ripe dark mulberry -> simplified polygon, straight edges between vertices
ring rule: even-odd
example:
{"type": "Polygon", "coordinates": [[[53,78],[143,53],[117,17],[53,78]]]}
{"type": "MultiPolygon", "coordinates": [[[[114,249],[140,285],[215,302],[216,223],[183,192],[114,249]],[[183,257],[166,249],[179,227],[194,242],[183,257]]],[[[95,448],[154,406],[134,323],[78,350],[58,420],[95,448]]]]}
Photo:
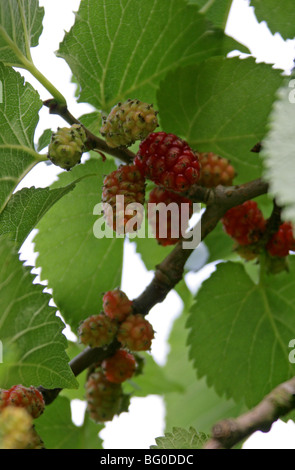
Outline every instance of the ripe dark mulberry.
{"type": "Polygon", "coordinates": [[[191,186],[199,181],[200,173],[200,164],[198,158],[198,154],[192,150],[186,142],[173,134],[168,134],[164,132],[152,133],[141,143],[134,162],[141,172],[144,177],[169,190],[180,191],[187,191],[191,186]]]}
{"type": "Polygon", "coordinates": [[[266,221],[256,202],[252,200],[250,200],[238,206],[234,207],[228,211],[226,213],[222,220],[223,226],[226,232],[230,236],[241,245],[249,245],[258,242],[265,230],[266,226],[266,221]]]}
{"type": "Polygon", "coordinates": [[[290,250],[295,251],[295,240],[293,234],[293,228],[291,222],[285,222],[280,225],[278,232],[275,233],[269,241],[266,248],[269,253],[273,256],[279,257],[283,257],[288,256],[290,250]]]}

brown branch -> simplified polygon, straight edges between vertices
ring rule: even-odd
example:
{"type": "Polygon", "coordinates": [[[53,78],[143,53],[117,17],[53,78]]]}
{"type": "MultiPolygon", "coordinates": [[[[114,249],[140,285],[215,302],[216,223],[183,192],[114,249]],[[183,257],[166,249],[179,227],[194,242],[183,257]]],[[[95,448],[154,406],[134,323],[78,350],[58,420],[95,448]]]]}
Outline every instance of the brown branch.
{"type": "Polygon", "coordinates": [[[268,192],[268,184],[260,178],[237,186],[222,186],[220,185],[213,189],[209,189],[196,185],[192,186],[189,191],[184,194],[185,195],[195,202],[201,202],[210,205],[214,204],[220,206],[221,209],[227,210],[246,201],[257,197],[268,192]]]}
{"type": "MultiPolygon", "coordinates": [[[[104,152],[117,158],[125,163],[129,164],[134,160],[135,154],[129,150],[124,148],[113,148],[109,147],[103,139],[101,139],[95,135],[84,126],[85,131],[87,136],[87,140],[86,145],[88,151],[92,150],[100,152],[104,152]]],[[[82,125],[82,123],[73,116],[69,111],[66,105],[61,105],[53,99],[50,99],[44,102],[43,101],[44,106],[48,107],[50,114],[56,114],[63,118],[69,125],[78,124],[82,125]]]]}
{"type": "Polygon", "coordinates": [[[77,376],[91,365],[95,363],[100,363],[106,358],[114,354],[121,344],[115,339],[111,344],[106,347],[102,348],[95,348],[87,347],[79,354],[74,358],[70,361],[70,366],[75,376],[77,376]]]}
{"type": "Polygon", "coordinates": [[[265,397],[256,407],[235,419],[229,419],[221,421],[214,426],[212,432],[212,437],[203,448],[208,450],[217,449],[230,449],[257,431],[268,432],[271,428],[272,424],[280,418],[286,415],[295,408],[295,377],[290,380],[278,386],[265,397]]]}
{"type": "Polygon", "coordinates": [[[184,250],[182,246],[182,242],[178,242],[174,249],[170,253],[156,268],[153,280],[151,282],[140,296],[133,300],[133,306],[135,311],[140,313],[146,315],[154,305],[163,301],[167,295],[183,277],[184,265],[191,254],[193,250],[189,249],[184,250]]]}

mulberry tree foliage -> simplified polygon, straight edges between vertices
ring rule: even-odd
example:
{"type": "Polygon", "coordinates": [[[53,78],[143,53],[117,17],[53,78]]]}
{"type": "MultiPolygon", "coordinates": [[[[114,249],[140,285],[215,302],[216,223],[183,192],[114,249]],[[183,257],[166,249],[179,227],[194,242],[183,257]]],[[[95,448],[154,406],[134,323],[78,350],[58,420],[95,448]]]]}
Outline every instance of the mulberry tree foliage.
{"type": "MultiPolygon", "coordinates": [[[[35,64],[31,48],[38,48],[46,12],[37,0],[0,0],[0,359],[0,448],[103,449],[104,443],[100,433],[113,418],[128,414],[133,397],[161,396],[165,405],[165,432],[149,444],[152,449],[233,448],[256,430],[267,430],[280,417],[291,417],[294,406],[295,282],[295,252],[294,129],[294,78],[268,64],[256,62],[245,46],[224,33],[232,1],[172,0],[81,0],[70,31],[66,31],[55,55],[70,71],[76,87],[75,101],[92,106],[91,113],[74,117],[55,76],[51,82],[35,64]],[[172,290],[178,295],[184,308],[169,330],[169,353],[165,365],[159,365],[153,358],[154,348],[161,344],[162,333],[148,314],[159,303],[159,315],[172,316],[166,298],[172,290]],[[131,264],[128,242],[151,274],[151,280],[132,298],[122,290],[124,267],[131,264]],[[71,401],[77,399],[85,401],[85,415],[81,427],[72,422],[71,401]],[[21,254],[25,241],[33,240],[35,265],[25,262],[21,254]],[[35,399],[44,400],[44,412],[34,420],[27,412],[35,399]],[[45,100],[23,72],[24,68],[52,96],[45,100]],[[186,274],[201,272],[199,289],[189,289],[186,274]],[[38,139],[36,129],[43,126],[43,112],[48,112],[56,123],[51,129],[45,126],[38,139]],[[27,186],[25,178],[33,170],[37,178],[36,186],[27,186]],[[45,185],[38,182],[38,170],[49,177],[45,185]],[[156,201],[162,204],[162,212],[148,209],[156,201]],[[195,243],[186,245],[190,229],[195,243]],[[59,170],[53,183],[50,170],[59,170]],[[20,391],[29,389],[29,401],[20,391]]],[[[265,21],[273,34],[279,33],[284,40],[295,38],[292,0],[283,2],[252,0],[258,22],[265,21]]],[[[137,285],[138,273],[134,270],[132,282],[137,285]]]]}

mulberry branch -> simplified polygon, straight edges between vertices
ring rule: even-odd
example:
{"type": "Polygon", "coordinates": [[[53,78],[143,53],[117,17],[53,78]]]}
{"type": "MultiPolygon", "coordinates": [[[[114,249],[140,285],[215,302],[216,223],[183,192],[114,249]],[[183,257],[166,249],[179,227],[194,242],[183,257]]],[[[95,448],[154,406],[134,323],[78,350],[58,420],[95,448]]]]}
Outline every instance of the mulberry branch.
{"type": "Polygon", "coordinates": [[[281,384],[268,394],[256,407],[235,419],[229,419],[221,421],[214,426],[212,430],[212,438],[205,444],[204,449],[210,450],[217,449],[230,449],[248,437],[256,431],[269,432],[273,423],[290,412],[295,408],[295,376],[292,379],[281,384]]]}

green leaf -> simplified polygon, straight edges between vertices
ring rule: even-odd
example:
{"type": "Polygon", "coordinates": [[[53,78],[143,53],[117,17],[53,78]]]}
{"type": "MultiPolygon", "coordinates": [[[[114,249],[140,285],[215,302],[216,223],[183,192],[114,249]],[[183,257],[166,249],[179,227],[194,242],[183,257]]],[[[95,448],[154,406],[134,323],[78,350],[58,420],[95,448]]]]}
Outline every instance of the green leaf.
{"type": "Polygon", "coordinates": [[[33,166],[40,161],[40,156],[35,152],[34,145],[34,134],[39,119],[38,112],[42,106],[42,102],[38,94],[29,83],[24,83],[24,78],[12,69],[4,66],[0,62],[0,82],[3,88],[3,103],[0,103],[0,209],[0,213],[2,212],[17,185],[33,166]]]}
{"type": "Polygon", "coordinates": [[[162,450],[169,449],[202,449],[205,444],[208,440],[209,436],[204,433],[198,433],[192,426],[187,430],[180,427],[174,427],[171,432],[167,432],[164,437],[159,437],[155,439],[157,445],[149,447],[152,449],[158,449],[162,450]]]}
{"type": "Polygon", "coordinates": [[[24,78],[12,68],[3,66],[0,62],[0,77],[3,87],[3,102],[0,106],[0,116],[1,128],[0,143],[3,145],[18,145],[33,150],[34,148],[34,133],[39,120],[38,114],[42,104],[38,92],[27,82],[25,83],[24,78]]]}
{"type": "Polygon", "coordinates": [[[188,4],[194,4],[198,5],[200,9],[199,11],[203,14],[217,26],[223,29],[225,28],[228,16],[231,8],[232,0],[188,0],[188,4]]]}
{"type": "Polygon", "coordinates": [[[259,155],[250,151],[265,136],[267,120],[277,91],[281,84],[283,79],[280,72],[265,64],[256,64],[254,59],[250,58],[243,60],[237,58],[227,59],[216,57],[208,60],[199,65],[180,68],[172,72],[162,81],[158,94],[159,114],[162,127],[186,139],[196,150],[213,152],[230,159],[238,174],[235,183],[244,182],[261,175],[261,161],[259,155]]]}
{"type": "Polygon", "coordinates": [[[124,391],[133,395],[141,397],[144,397],[152,394],[161,395],[174,392],[183,392],[184,389],[180,380],[172,380],[165,375],[165,368],[157,364],[149,354],[144,354],[144,364],[143,373],[129,380],[124,383],[124,391]]]}
{"type": "MultiPolygon", "coordinates": [[[[79,385],[79,387],[75,389],[64,389],[60,392],[59,396],[66,396],[69,400],[73,400],[77,399],[81,401],[85,401],[85,385],[88,373],[88,369],[86,369],[78,375],[76,379],[79,385]]],[[[68,347],[66,352],[69,357],[70,361],[76,357],[76,356],[82,352],[85,346],[77,341],[78,342],[72,342],[68,341],[68,347]]]]}
{"type": "Polygon", "coordinates": [[[58,397],[50,406],[46,407],[45,411],[38,420],[34,423],[37,432],[43,440],[46,449],[102,449],[102,440],[97,436],[103,427],[103,425],[99,425],[90,420],[88,414],[85,414],[84,422],[82,426],[76,426],[72,421],[70,402],[66,397],[58,397]]]}
{"type": "Polygon", "coordinates": [[[49,145],[51,141],[52,133],[52,129],[46,129],[39,138],[37,146],[37,151],[39,152],[49,145]]]}
{"type": "Polygon", "coordinates": [[[66,60],[81,87],[81,91],[79,101],[88,102],[98,109],[109,111],[112,106],[125,99],[135,97],[147,102],[154,102],[156,90],[161,79],[177,66],[199,62],[213,55],[226,54],[240,45],[224,35],[223,31],[217,29],[201,15],[195,5],[187,5],[186,0],[123,0],[119,2],[96,0],[84,0],[80,5],[73,28],[66,34],[57,54],[66,60]]]}
{"type": "Polygon", "coordinates": [[[34,276],[30,273],[30,269],[23,267],[19,260],[13,244],[2,236],[0,247],[0,289],[1,293],[0,304],[0,338],[3,343],[4,361],[0,366],[4,368],[4,373],[1,377],[1,388],[8,388],[17,383],[21,383],[26,386],[33,385],[37,386],[41,385],[47,388],[66,387],[71,388],[76,387],[77,383],[68,364],[68,358],[65,352],[67,341],[62,332],[64,324],[56,315],[56,309],[48,305],[51,298],[48,294],[43,293],[44,286],[33,284],[34,276]],[[5,351],[11,351],[11,347],[16,354],[5,356],[5,351]]]}
{"type": "Polygon", "coordinates": [[[116,168],[112,160],[103,161],[94,159],[75,167],[69,172],[64,172],[59,175],[59,180],[52,185],[52,189],[69,185],[80,177],[95,174],[82,180],[73,191],[66,195],[51,208],[38,224],[39,232],[35,239],[35,249],[39,254],[36,262],[38,267],[42,267],[40,279],[48,281],[48,286],[53,289],[53,298],[65,320],[75,331],[80,321],[94,314],[99,313],[102,305],[102,295],[105,291],[120,286],[123,252],[123,238],[116,238],[115,232],[112,238],[103,238],[99,239],[94,236],[94,225],[98,219],[94,209],[101,201],[102,178],[116,168]]]}
{"type": "Polygon", "coordinates": [[[210,232],[205,241],[207,247],[208,247],[210,255],[208,262],[209,263],[220,260],[227,259],[233,255],[234,242],[232,238],[230,237],[224,232],[223,227],[221,222],[219,222],[213,231],[210,232]]]}
{"type": "Polygon", "coordinates": [[[290,273],[282,273],[274,277],[267,277],[257,285],[249,278],[242,264],[230,262],[219,264],[217,269],[203,285],[196,297],[196,302],[191,309],[187,325],[190,330],[188,341],[191,359],[199,377],[206,376],[208,385],[213,386],[217,393],[238,401],[244,400],[248,407],[254,406],[268,393],[279,384],[293,376],[295,367],[289,361],[289,342],[295,335],[295,310],[294,295],[295,273],[295,261],[292,257],[290,261],[290,273]]]}
{"type": "Polygon", "coordinates": [[[42,24],[44,13],[44,8],[39,7],[39,0],[2,0],[0,6],[0,61],[7,65],[21,67],[26,66],[26,62],[32,62],[30,48],[38,45],[39,39],[43,28],[42,24]]]}
{"type": "Polygon", "coordinates": [[[278,32],[285,40],[294,38],[295,34],[295,15],[294,4],[293,0],[286,0],[278,2],[277,0],[251,0],[251,4],[255,9],[255,13],[257,18],[259,22],[266,21],[268,26],[270,30],[273,34],[278,32]]]}
{"type": "Polygon", "coordinates": [[[278,204],[284,207],[283,217],[287,220],[291,219],[295,224],[295,208],[294,179],[295,165],[294,161],[295,143],[294,129],[293,124],[295,117],[295,110],[294,89],[295,81],[293,80],[289,83],[293,87],[287,86],[280,89],[270,117],[269,132],[263,142],[263,148],[262,155],[265,167],[264,178],[270,183],[270,193],[275,196],[278,204]]]}
{"type": "Polygon", "coordinates": [[[101,127],[101,123],[102,121],[101,114],[96,111],[91,113],[85,114],[79,118],[79,121],[94,134],[98,135],[101,127]]]}
{"type": "Polygon", "coordinates": [[[74,189],[80,178],[74,182],[64,187],[55,189],[43,188],[37,188],[33,187],[29,188],[25,188],[13,194],[5,209],[0,215],[0,235],[5,234],[9,234],[11,239],[16,242],[18,247],[20,247],[32,230],[50,208],[65,195],[74,189]]]}
{"type": "MultiPolygon", "coordinates": [[[[240,415],[246,409],[243,405],[237,404],[232,400],[227,400],[218,396],[212,387],[208,387],[204,379],[197,380],[193,366],[188,357],[187,344],[188,331],[185,327],[188,315],[185,309],[180,317],[175,320],[169,340],[170,350],[164,372],[167,378],[171,378],[180,377],[184,388],[184,393],[174,392],[165,395],[166,413],[166,430],[170,431],[176,426],[188,428],[193,425],[196,429],[200,429],[209,434],[213,425],[220,420],[240,415]]],[[[189,308],[189,302],[186,308],[189,308]]]]}

